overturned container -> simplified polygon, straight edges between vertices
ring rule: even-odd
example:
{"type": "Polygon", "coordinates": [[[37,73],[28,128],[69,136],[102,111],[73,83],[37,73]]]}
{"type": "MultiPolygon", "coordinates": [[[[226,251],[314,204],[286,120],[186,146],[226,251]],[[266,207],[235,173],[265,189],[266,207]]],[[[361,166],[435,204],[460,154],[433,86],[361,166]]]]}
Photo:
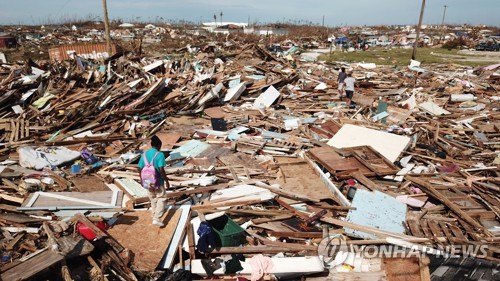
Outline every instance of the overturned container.
{"type": "Polygon", "coordinates": [[[450,101],[453,102],[457,102],[472,101],[478,99],[472,94],[452,94],[450,98],[450,101]]]}

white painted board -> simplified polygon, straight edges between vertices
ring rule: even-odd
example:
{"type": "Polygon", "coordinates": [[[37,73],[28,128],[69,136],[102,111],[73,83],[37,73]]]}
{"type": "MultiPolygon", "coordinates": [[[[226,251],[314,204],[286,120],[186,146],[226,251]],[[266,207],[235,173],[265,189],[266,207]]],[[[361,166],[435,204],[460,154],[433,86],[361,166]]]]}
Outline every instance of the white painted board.
{"type": "Polygon", "coordinates": [[[258,109],[261,105],[265,107],[266,108],[270,107],[274,102],[280,95],[280,93],[272,86],[271,86],[255,100],[253,106],[254,109],[258,109]]]}
{"type": "Polygon", "coordinates": [[[240,95],[241,95],[246,88],[246,85],[244,81],[236,86],[227,90],[224,100],[226,102],[232,102],[238,99],[240,95]]]}
{"type": "Polygon", "coordinates": [[[392,162],[396,161],[401,153],[410,143],[411,139],[408,137],[371,129],[359,126],[349,124],[345,124],[327,143],[329,145],[338,148],[346,148],[358,146],[369,145],[392,162]]]}

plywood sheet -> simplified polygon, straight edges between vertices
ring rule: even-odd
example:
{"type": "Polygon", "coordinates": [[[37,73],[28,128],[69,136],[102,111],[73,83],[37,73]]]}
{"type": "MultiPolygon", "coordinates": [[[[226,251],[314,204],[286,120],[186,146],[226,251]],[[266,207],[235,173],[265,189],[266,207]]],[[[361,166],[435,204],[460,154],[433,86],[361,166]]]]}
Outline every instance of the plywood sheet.
{"type": "Polygon", "coordinates": [[[239,153],[234,153],[226,155],[220,156],[218,157],[219,161],[223,163],[226,166],[243,166],[252,169],[262,170],[262,167],[249,155],[244,153],[238,152],[239,153]]]}
{"type": "Polygon", "coordinates": [[[328,142],[328,145],[338,148],[345,148],[358,146],[369,145],[392,162],[396,161],[401,153],[410,143],[411,139],[405,136],[401,136],[381,131],[370,129],[363,127],[349,124],[345,124],[328,142]]]}
{"type": "Polygon", "coordinates": [[[104,191],[109,191],[109,189],[101,179],[95,176],[85,176],[81,177],[77,177],[71,178],[71,181],[77,189],[78,191],[83,192],[104,191]]]}
{"type": "Polygon", "coordinates": [[[160,262],[165,252],[174,233],[181,214],[180,209],[172,209],[167,211],[163,218],[163,222],[167,225],[163,228],[159,228],[156,226],[152,225],[152,219],[151,212],[147,211],[140,211],[128,213],[118,218],[116,224],[107,232],[122,245],[134,253],[133,265],[140,270],[152,272],[160,262]]]}
{"type": "Polygon", "coordinates": [[[162,145],[161,149],[162,151],[171,150],[178,141],[182,136],[182,134],[181,133],[173,132],[170,132],[166,133],[159,133],[155,135],[162,141],[162,145]]]}
{"type": "Polygon", "coordinates": [[[296,159],[276,158],[280,166],[282,173],[286,177],[276,181],[285,191],[294,192],[305,195],[313,199],[321,199],[334,197],[334,195],[322,181],[312,168],[305,162],[298,164],[285,164],[288,162],[296,162],[296,159]]]}
{"type": "Polygon", "coordinates": [[[410,257],[408,258],[388,258],[384,259],[384,265],[388,281],[421,281],[420,266],[419,259],[415,257],[410,257]]]}

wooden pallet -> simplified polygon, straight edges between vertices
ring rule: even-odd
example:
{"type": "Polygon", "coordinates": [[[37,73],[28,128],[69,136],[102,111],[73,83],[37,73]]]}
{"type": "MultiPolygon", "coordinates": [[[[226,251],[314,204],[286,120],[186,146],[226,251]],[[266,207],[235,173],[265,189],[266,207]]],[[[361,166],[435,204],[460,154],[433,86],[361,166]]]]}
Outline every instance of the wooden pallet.
{"type": "Polygon", "coordinates": [[[30,135],[30,125],[28,120],[22,119],[0,119],[0,131],[5,130],[5,140],[11,143],[16,142],[29,137],[30,135]]]}

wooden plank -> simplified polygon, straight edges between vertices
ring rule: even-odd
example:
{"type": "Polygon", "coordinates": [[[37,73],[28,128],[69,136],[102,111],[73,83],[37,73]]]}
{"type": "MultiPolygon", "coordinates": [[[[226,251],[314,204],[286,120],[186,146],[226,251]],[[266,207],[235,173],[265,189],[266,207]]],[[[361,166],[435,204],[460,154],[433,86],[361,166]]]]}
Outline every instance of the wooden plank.
{"type": "Polygon", "coordinates": [[[225,184],[221,184],[203,187],[197,187],[193,189],[184,190],[180,191],[167,191],[166,196],[169,198],[174,198],[179,197],[185,195],[197,194],[201,194],[205,192],[208,192],[220,189],[228,188],[228,184],[223,183],[225,184]]]}
{"type": "Polygon", "coordinates": [[[425,235],[425,237],[429,238],[433,238],[433,235],[429,227],[426,219],[422,219],[418,222],[420,222],[421,229],[422,229],[425,235]]]}
{"type": "Polygon", "coordinates": [[[445,235],[448,241],[451,243],[453,239],[452,238],[454,237],[450,230],[448,228],[446,223],[441,221],[436,222],[438,223],[441,228],[441,229],[445,235]]]}
{"type": "Polygon", "coordinates": [[[186,225],[190,219],[191,209],[191,203],[188,202],[180,206],[182,213],[176,228],[174,235],[170,241],[169,246],[164,256],[164,262],[162,268],[166,269],[170,269],[173,265],[173,263],[177,249],[181,242],[181,238],[185,232],[186,225]]]}
{"type": "Polygon", "coordinates": [[[463,241],[469,241],[469,239],[465,236],[460,228],[456,226],[451,224],[447,224],[450,230],[452,231],[453,235],[463,241]]]}
{"type": "Polygon", "coordinates": [[[256,200],[250,200],[234,201],[219,203],[214,204],[210,204],[196,205],[191,207],[192,210],[201,210],[214,209],[222,207],[227,207],[242,206],[255,204],[260,203],[264,202],[263,201],[259,199],[254,199],[256,200]]]}
{"type": "Polygon", "coordinates": [[[303,219],[304,220],[308,220],[309,218],[309,216],[303,212],[299,211],[288,204],[282,200],[278,198],[275,198],[275,201],[280,204],[280,205],[294,214],[299,218],[303,219]]]}
{"type": "Polygon", "coordinates": [[[2,200],[6,200],[12,202],[19,203],[17,204],[22,204],[24,201],[24,199],[22,198],[9,195],[0,193],[0,197],[2,200]]]}
{"type": "Polygon", "coordinates": [[[216,255],[225,254],[256,254],[260,253],[267,254],[273,254],[285,252],[291,253],[294,252],[300,252],[304,249],[294,248],[289,248],[281,246],[271,246],[267,245],[265,246],[259,245],[261,246],[254,246],[232,247],[221,247],[213,250],[210,254],[216,255]]]}
{"type": "Polygon", "coordinates": [[[251,236],[259,240],[265,245],[275,246],[280,247],[296,249],[299,249],[307,251],[317,251],[319,246],[311,245],[298,244],[292,243],[288,243],[277,241],[272,241],[261,236],[257,234],[257,231],[246,229],[245,231],[251,236]]]}
{"type": "Polygon", "coordinates": [[[424,233],[422,231],[418,222],[413,219],[409,219],[408,218],[407,223],[413,236],[420,237],[425,237],[424,233]]]}
{"type": "Polygon", "coordinates": [[[329,224],[336,225],[353,229],[367,233],[372,234],[381,238],[393,237],[405,240],[415,239],[416,237],[408,235],[391,232],[382,230],[377,228],[365,226],[345,221],[331,217],[324,217],[319,220],[329,224]]]}
{"type": "Polygon", "coordinates": [[[0,213],[0,220],[6,222],[11,223],[22,224],[35,223],[47,221],[47,219],[43,218],[31,217],[27,215],[23,214],[13,213],[0,213]]]}
{"type": "Polygon", "coordinates": [[[20,139],[23,139],[25,136],[25,124],[24,119],[20,119],[20,139]]]}
{"type": "Polygon", "coordinates": [[[40,272],[58,263],[64,259],[63,255],[50,251],[45,251],[40,254],[26,261],[21,263],[14,267],[4,272],[0,275],[2,280],[26,280],[34,276],[40,272]]]}
{"type": "Polygon", "coordinates": [[[78,213],[72,218],[82,223],[88,228],[94,232],[96,236],[96,239],[98,239],[109,236],[106,233],[100,229],[86,217],[80,213],[78,213]]]}
{"type": "Polygon", "coordinates": [[[189,256],[191,260],[195,259],[196,258],[195,249],[196,245],[195,244],[195,240],[193,231],[193,227],[191,223],[187,223],[187,229],[186,231],[189,250],[189,256]]]}
{"type": "Polygon", "coordinates": [[[351,176],[362,184],[366,187],[373,191],[374,190],[382,191],[380,187],[368,178],[362,173],[360,171],[356,171],[350,173],[351,176]]]}
{"type": "Polygon", "coordinates": [[[293,217],[293,215],[289,214],[291,215],[280,215],[269,218],[260,218],[252,219],[252,222],[256,225],[269,222],[285,220],[285,219],[289,219],[293,217]]]}
{"type": "Polygon", "coordinates": [[[422,255],[419,260],[420,274],[420,281],[424,281],[431,280],[430,271],[429,267],[430,261],[429,257],[426,255],[422,255]]]}
{"type": "Polygon", "coordinates": [[[16,128],[15,124],[14,119],[11,119],[10,122],[10,136],[9,140],[11,143],[14,142],[15,136],[15,126],[16,128]]]}
{"type": "Polygon", "coordinates": [[[466,222],[460,219],[459,218],[459,222],[466,231],[468,235],[474,239],[476,241],[480,242],[483,240],[470,225],[466,222]]]}
{"type": "Polygon", "coordinates": [[[438,222],[433,220],[427,220],[427,222],[432,232],[434,237],[437,238],[441,238],[445,237],[445,236],[440,227],[438,222]]]}
{"type": "Polygon", "coordinates": [[[14,142],[17,142],[19,139],[20,124],[19,120],[14,120],[15,127],[14,134],[14,142]]]}
{"type": "Polygon", "coordinates": [[[295,238],[322,238],[323,234],[322,232],[292,232],[274,231],[266,231],[268,234],[272,236],[286,238],[284,237],[295,238]]]}

